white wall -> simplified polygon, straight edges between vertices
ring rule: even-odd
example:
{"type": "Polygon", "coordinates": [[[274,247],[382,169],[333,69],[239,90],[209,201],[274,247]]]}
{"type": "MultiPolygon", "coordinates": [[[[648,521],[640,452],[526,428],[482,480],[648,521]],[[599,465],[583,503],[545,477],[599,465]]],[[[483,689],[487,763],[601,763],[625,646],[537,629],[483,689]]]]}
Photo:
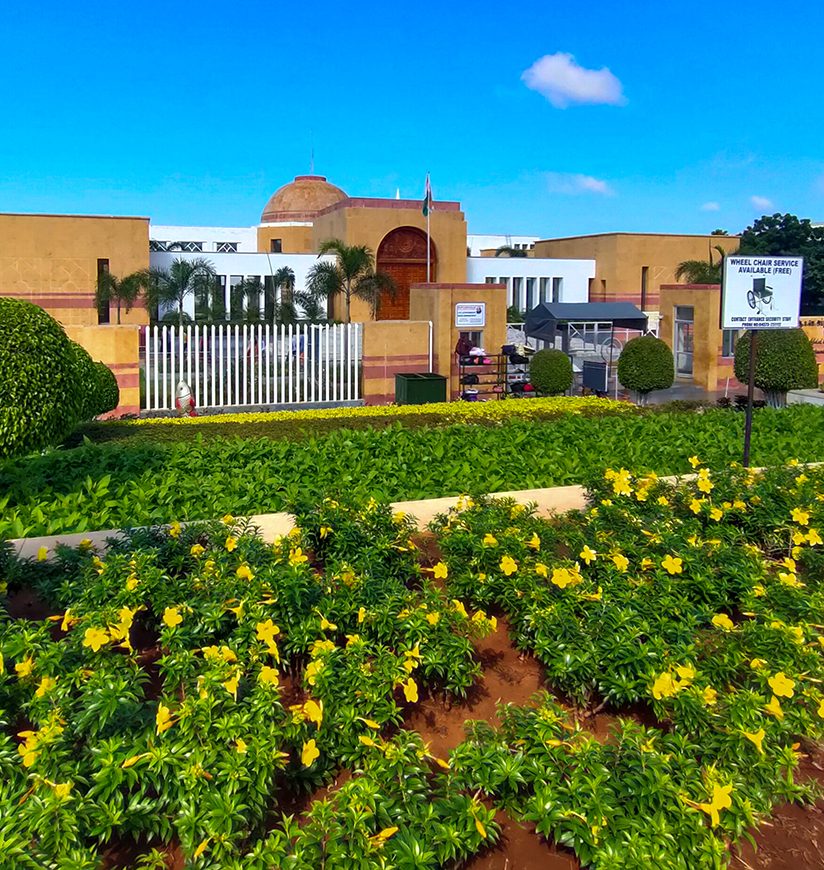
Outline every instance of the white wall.
{"type": "Polygon", "coordinates": [[[491,235],[473,234],[469,233],[467,237],[467,244],[473,257],[480,256],[482,250],[495,249],[503,246],[522,247],[528,251],[541,237],[537,236],[495,234],[491,235]]]}
{"type": "Polygon", "coordinates": [[[527,291],[531,287],[531,308],[544,301],[571,302],[588,302],[589,280],[595,276],[595,260],[518,257],[503,257],[471,257],[467,259],[467,280],[471,283],[505,283],[508,289],[507,300],[508,307],[514,305],[522,311],[527,311],[527,291]],[[553,299],[553,286],[556,290],[558,298],[553,299]]]}
{"type": "Polygon", "coordinates": [[[174,242],[201,242],[203,246],[203,253],[214,253],[218,244],[222,242],[237,243],[237,253],[251,253],[257,251],[257,227],[224,227],[180,226],[160,225],[150,224],[150,240],[167,243],[174,242]]]}
{"type": "MultiPolygon", "coordinates": [[[[238,283],[240,278],[259,277],[263,283],[265,277],[274,275],[280,268],[287,267],[291,268],[295,275],[295,291],[306,290],[308,272],[319,261],[334,262],[334,257],[330,256],[319,257],[314,254],[236,253],[231,254],[164,252],[150,252],[150,267],[155,268],[167,269],[176,258],[190,260],[200,257],[207,259],[212,265],[218,276],[224,276],[226,312],[230,312],[230,293],[232,285],[238,283]]],[[[183,309],[194,318],[194,297],[189,295],[183,309]]]]}

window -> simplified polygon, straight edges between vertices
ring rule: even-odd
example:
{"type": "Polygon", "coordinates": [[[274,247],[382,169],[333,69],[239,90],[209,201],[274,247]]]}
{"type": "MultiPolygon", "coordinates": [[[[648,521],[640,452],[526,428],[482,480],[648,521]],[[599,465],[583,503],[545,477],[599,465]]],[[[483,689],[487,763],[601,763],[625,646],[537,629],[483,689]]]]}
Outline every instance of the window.
{"type": "Polygon", "coordinates": [[[490,284],[495,284],[498,280],[494,277],[486,277],[485,279],[485,283],[490,284]]]}
{"type": "Polygon", "coordinates": [[[238,253],[238,242],[216,242],[216,247],[215,249],[216,253],[238,253]]]}
{"type": "Polygon", "coordinates": [[[264,320],[268,323],[274,323],[276,312],[276,289],[273,276],[269,275],[264,276],[264,288],[263,292],[264,298],[264,320]]]}
{"type": "Polygon", "coordinates": [[[535,292],[536,278],[526,278],[526,310],[530,311],[534,308],[536,303],[535,296],[535,292]]]}
{"type": "Polygon", "coordinates": [[[471,343],[473,347],[483,347],[483,331],[463,331],[459,334],[461,339],[466,338],[471,343]]]}
{"type": "Polygon", "coordinates": [[[511,305],[515,306],[519,310],[523,310],[523,306],[521,296],[522,278],[518,277],[512,277],[512,290],[511,305]]]}
{"type": "MultiPolygon", "coordinates": [[[[110,324],[110,316],[109,299],[108,294],[99,294],[97,305],[97,314],[98,324],[110,324]]],[[[98,288],[100,286],[103,276],[109,274],[109,259],[97,259],[97,276],[98,288]]]]}
{"type": "Polygon", "coordinates": [[[282,239],[278,238],[276,239],[274,238],[270,240],[270,252],[275,253],[282,253],[282,239]]]}
{"type": "Polygon", "coordinates": [[[150,252],[163,252],[167,251],[168,247],[168,243],[164,241],[156,240],[150,240],[150,252]]]}
{"type": "Polygon", "coordinates": [[[644,312],[647,308],[648,280],[649,267],[644,265],[641,269],[640,307],[644,312]]]}
{"type": "Polygon", "coordinates": [[[211,315],[210,306],[210,289],[207,287],[199,287],[195,290],[194,297],[194,313],[195,321],[200,322],[209,320],[211,315]]]}
{"type": "Polygon", "coordinates": [[[561,301],[563,290],[563,277],[552,277],[552,302],[556,303],[561,301]]]}
{"type": "Polygon", "coordinates": [[[724,329],[722,332],[722,357],[734,357],[735,345],[740,335],[741,330],[733,329],[724,329]]]}
{"type": "Polygon", "coordinates": [[[229,282],[230,290],[230,304],[229,319],[233,321],[237,321],[242,319],[244,311],[244,299],[243,276],[232,275],[229,282]]]}
{"type": "Polygon", "coordinates": [[[168,243],[166,250],[176,250],[184,252],[199,253],[203,251],[203,242],[199,241],[182,241],[176,242],[168,243]]]}
{"type": "Polygon", "coordinates": [[[212,292],[211,319],[216,322],[221,322],[226,320],[226,275],[218,275],[213,285],[212,292]]]}
{"type": "Polygon", "coordinates": [[[691,376],[693,372],[694,328],[694,310],[692,306],[675,306],[674,327],[674,344],[676,371],[679,375],[691,376]]]}
{"type": "Polygon", "coordinates": [[[549,295],[549,286],[550,278],[540,278],[540,282],[539,301],[543,303],[551,301],[549,295]]]}
{"type": "Polygon", "coordinates": [[[246,289],[246,312],[252,319],[257,320],[260,316],[261,297],[263,289],[260,276],[248,276],[245,281],[246,289]]]}

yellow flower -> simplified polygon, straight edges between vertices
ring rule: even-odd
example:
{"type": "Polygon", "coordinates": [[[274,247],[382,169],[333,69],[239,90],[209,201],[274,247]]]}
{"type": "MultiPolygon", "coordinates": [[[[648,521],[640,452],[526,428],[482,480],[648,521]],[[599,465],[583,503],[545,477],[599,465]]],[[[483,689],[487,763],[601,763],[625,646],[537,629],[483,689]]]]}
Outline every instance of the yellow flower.
{"type": "Polygon", "coordinates": [[[410,703],[414,703],[418,701],[418,688],[414,679],[410,677],[403,685],[403,690],[406,701],[410,703]]]}
{"type": "Polygon", "coordinates": [[[756,584],[753,588],[753,594],[757,597],[763,597],[766,593],[765,587],[761,584],[756,584]]]}
{"type": "Polygon", "coordinates": [[[824,700],[822,700],[817,710],[817,714],[820,718],[824,718],[824,700]]]}
{"type": "Polygon", "coordinates": [[[448,575],[448,567],[444,562],[440,561],[432,569],[434,578],[439,579],[446,579],[448,575]]]}
{"type": "Polygon", "coordinates": [[[361,744],[370,747],[375,747],[378,745],[370,736],[366,735],[360,735],[358,739],[361,744]]]}
{"type": "Polygon", "coordinates": [[[86,629],[84,634],[83,645],[91,648],[94,652],[98,652],[102,646],[109,642],[110,638],[109,633],[104,629],[93,627],[86,629]]]}
{"type": "Polygon", "coordinates": [[[623,554],[617,553],[619,554],[615,554],[611,557],[617,569],[621,572],[625,572],[629,565],[629,561],[623,554]]]}
{"type": "Polygon", "coordinates": [[[362,624],[365,619],[366,613],[365,607],[361,606],[358,611],[357,618],[358,624],[362,624]]]}
{"type": "Polygon", "coordinates": [[[688,458],[688,460],[691,465],[694,469],[698,467],[701,463],[699,458],[696,454],[688,458]]]}
{"type": "Polygon", "coordinates": [[[18,678],[23,679],[30,676],[33,671],[34,660],[29,655],[20,662],[15,665],[15,671],[17,674],[18,678]]]}
{"type": "Polygon", "coordinates": [[[39,698],[44,696],[57,684],[57,679],[49,676],[44,676],[41,680],[35,693],[35,696],[39,698]]]}
{"type": "Polygon", "coordinates": [[[486,533],[481,543],[485,546],[497,546],[498,542],[494,535],[490,533],[486,533]]]}
{"type": "Polygon", "coordinates": [[[732,631],[735,627],[733,622],[727,614],[720,613],[715,615],[712,619],[712,624],[724,631],[732,631]]]}
{"type": "Polygon", "coordinates": [[[228,693],[232,695],[235,700],[237,699],[237,693],[239,681],[239,671],[236,671],[234,675],[229,679],[221,683],[228,693]]]}
{"type": "Polygon", "coordinates": [[[662,567],[671,575],[680,574],[683,570],[683,565],[681,557],[674,557],[668,554],[662,561],[662,567]]]}
{"type": "Polygon", "coordinates": [[[322,616],[320,626],[321,631],[337,631],[338,625],[331,622],[322,616]]]}
{"type": "Polygon", "coordinates": [[[227,513],[221,518],[221,522],[226,525],[230,525],[234,523],[235,519],[233,515],[227,513]]]}
{"type": "Polygon", "coordinates": [[[181,533],[181,524],[177,521],[170,523],[169,532],[170,537],[177,539],[181,533]]]}
{"type": "Polygon", "coordinates": [[[710,511],[710,518],[715,521],[720,521],[723,517],[723,512],[720,508],[714,507],[710,511]]]}
{"type": "Polygon", "coordinates": [[[577,584],[581,582],[581,576],[576,572],[564,567],[553,569],[551,579],[552,583],[562,589],[568,586],[577,584]]]}
{"type": "Polygon", "coordinates": [[[48,547],[42,546],[37,550],[37,561],[40,562],[46,561],[48,554],[48,547]]]}
{"type": "Polygon", "coordinates": [[[702,699],[705,705],[710,706],[714,706],[717,702],[717,692],[714,688],[710,687],[706,687],[702,693],[702,699]]]}
{"type": "Polygon", "coordinates": [[[168,627],[173,628],[178,625],[183,621],[183,618],[179,611],[179,607],[167,607],[165,610],[162,618],[164,622],[168,627]]]}
{"type": "Polygon", "coordinates": [[[712,798],[710,803],[699,803],[698,807],[711,816],[711,825],[716,826],[720,823],[719,811],[728,808],[732,807],[731,794],[733,788],[732,784],[721,786],[716,783],[713,786],[713,791],[712,798]]]}
{"type": "Polygon", "coordinates": [[[275,637],[280,634],[280,630],[270,617],[266,620],[256,624],[256,635],[257,639],[263,641],[267,646],[271,646],[275,644],[275,637]]]}
{"type": "Polygon", "coordinates": [[[682,687],[685,687],[691,684],[696,675],[696,669],[690,664],[682,666],[678,666],[675,671],[682,682],[682,687]]]}
{"type": "Polygon", "coordinates": [[[190,548],[190,554],[194,557],[198,557],[205,552],[205,548],[201,544],[197,543],[190,548]]]}
{"type": "Polygon", "coordinates": [[[510,555],[504,555],[500,562],[500,569],[505,575],[510,576],[518,570],[518,564],[510,555]]]}
{"type": "Polygon", "coordinates": [[[750,732],[742,731],[742,734],[755,745],[760,754],[765,754],[762,745],[765,735],[765,730],[762,728],[755,732],[750,732]]]}
{"type": "Polygon", "coordinates": [[[206,851],[209,842],[211,838],[208,837],[201,841],[201,842],[195,850],[193,857],[196,860],[202,856],[206,851]]]}
{"type": "Polygon", "coordinates": [[[808,532],[806,538],[807,542],[812,546],[820,545],[824,542],[816,529],[812,528],[808,532]]]}
{"type": "Polygon", "coordinates": [[[370,842],[377,847],[380,847],[400,829],[396,826],[392,826],[384,829],[374,836],[370,837],[370,842]]]}
{"type": "Polygon", "coordinates": [[[156,715],[156,726],[158,735],[171,728],[174,723],[171,717],[171,712],[168,706],[161,703],[158,707],[156,715]]]}
{"type": "Polygon", "coordinates": [[[301,759],[303,766],[308,767],[312,765],[321,753],[317,747],[315,739],[311,739],[308,741],[304,742],[301,755],[301,759]]]}
{"type": "Polygon", "coordinates": [[[126,590],[131,592],[136,588],[139,582],[135,574],[131,574],[127,579],[125,585],[126,590]]]}
{"type": "Polygon", "coordinates": [[[643,557],[640,565],[642,572],[653,566],[654,564],[653,560],[647,557],[643,557]]]}
{"type": "Polygon", "coordinates": [[[579,554],[579,558],[586,562],[587,566],[597,559],[597,553],[591,549],[588,545],[585,545],[582,550],[579,554]]]}
{"type": "Polygon", "coordinates": [[[769,703],[764,708],[766,712],[780,720],[784,719],[784,714],[777,696],[773,695],[769,703]]]}
{"type": "Polygon", "coordinates": [[[230,535],[225,539],[225,548],[228,552],[232,552],[236,549],[237,545],[237,539],[230,535]]]}
{"type": "Polygon", "coordinates": [[[540,549],[541,543],[540,538],[537,533],[533,533],[531,539],[527,542],[527,546],[536,551],[540,549]]]}
{"type": "Polygon", "coordinates": [[[62,800],[68,797],[74,784],[70,782],[68,783],[53,784],[53,790],[55,795],[58,799],[62,800]]]}
{"type": "Polygon", "coordinates": [[[669,501],[666,497],[662,495],[663,496],[659,496],[657,500],[657,504],[661,506],[667,506],[669,505],[669,501]]]}
{"type": "Polygon", "coordinates": [[[363,722],[366,726],[374,730],[379,730],[381,726],[379,722],[366,718],[362,717],[358,717],[358,720],[363,722]]]}
{"type": "Polygon", "coordinates": [[[613,490],[616,495],[628,495],[632,493],[632,489],[630,483],[631,475],[627,470],[622,468],[613,478],[613,490]]]}
{"type": "Polygon", "coordinates": [[[793,522],[806,527],[809,523],[810,513],[799,508],[793,508],[791,514],[793,522]]]}
{"type": "Polygon", "coordinates": [[[236,569],[236,575],[239,579],[247,581],[251,581],[254,575],[251,569],[248,565],[244,563],[236,569]]]}
{"type": "Polygon", "coordinates": [[[235,744],[235,748],[237,753],[242,755],[247,753],[248,747],[246,743],[242,738],[238,738],[235,744]]]}
{"type": "Polygon", "coordinates": [[[697,515],[701,512],[702,506],[706,500],[693,498],[690,503],[689,507],[692,512],[697,515]]]}
{"type": "Polygon", "coordinates": [[[302,548],[298,547],[291,550],[289,556],[289,564],[293,567],[297,567],[302,564],[308,562],[308,556],[302,552],[302,548]]]}
{"type": "Polygon", "coordinates": [[[323,717],[322,702],[318,702],[312,699],[308,699],[304,704],[303,709],[304,714],[309,721],[314,722],[319,728],[321,724],[323,717]]]}
{"type": "Polygon", "coordinates": [[[263,666],[260,671],[258,677],[259,682],[275,687],[279,686],[279,676],[278,672],[275,668],[268,666],[263,666]]]}
{"type": "Polygon", "coordinates": [[[697,485],[698,489],[703,493],[707,493],[711,492],[714,487],[711,481],[707,478],[703,478],[698,480],[697,485]]]}
{"type": "Polygon", "coordinates": [[[778,672],[768,679],[768,683],[775,696],[793,698],[795,682],[785,676],[784,672],[778,672]]]}
{"type": "Polygon", "coordinates": [[[676,694],[678,690],[670,672],[664,672],[657,677],[652,687],[652,695],[657,700],[670,697],[676,694]]]}
{"type": "Polygon", "coordinates": [[[762,668],[767,664],[765,660],[758,658],[753,658],[750,662],[750,667],[754,670],[758,670],[762,668]]]}
{"type": "Polygon", "coordinates": [[[536,563],[535,568],[536,575],[546,578],[548,577],[548,570],[547,566],[542,563],[536,563]]]}

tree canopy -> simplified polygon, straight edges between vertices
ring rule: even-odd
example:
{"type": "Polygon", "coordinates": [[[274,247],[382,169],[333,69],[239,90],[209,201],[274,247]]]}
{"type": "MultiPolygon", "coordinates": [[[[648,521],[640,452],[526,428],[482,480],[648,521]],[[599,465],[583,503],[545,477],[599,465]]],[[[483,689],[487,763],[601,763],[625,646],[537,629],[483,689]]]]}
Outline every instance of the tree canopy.
{"type": "Polygon", "coordinates": [[[746,255],[799,256],[804,258],[801,301],[801,314],[820,313],[824,308],[824,227],[814,227],[809,219],[800,219],[794,215],[777,213],[771,216],[765,215],[758,219],[741,234],[738,254],[746,255]]]}

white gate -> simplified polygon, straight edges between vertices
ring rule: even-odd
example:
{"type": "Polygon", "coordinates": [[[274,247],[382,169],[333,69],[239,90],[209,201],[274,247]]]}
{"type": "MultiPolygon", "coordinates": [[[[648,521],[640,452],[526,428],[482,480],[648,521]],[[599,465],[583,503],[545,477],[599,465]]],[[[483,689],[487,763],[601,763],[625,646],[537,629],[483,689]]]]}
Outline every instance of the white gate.
{"type": "Polygon", "coordinates": [[[362,340],[360,324],[322,325],[219,324],[215,325],[158,325],[146,327],[143,366],[145,381],[141,406],[146,411],[174,410],[177,383],[182,380],[190,386],[197,408],[217,408],[314,404],[342,404],[359,402],[362,340]]]}

